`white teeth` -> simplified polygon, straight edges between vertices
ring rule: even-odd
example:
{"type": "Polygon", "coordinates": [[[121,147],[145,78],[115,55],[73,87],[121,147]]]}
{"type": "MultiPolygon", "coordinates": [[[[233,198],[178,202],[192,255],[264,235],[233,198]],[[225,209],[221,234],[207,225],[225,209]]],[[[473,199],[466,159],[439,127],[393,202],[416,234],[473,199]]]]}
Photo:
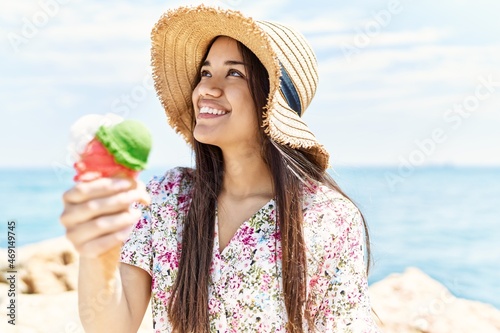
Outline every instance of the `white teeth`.
{"type": "Polygon", "coordinates": [[[207,114],[222,115],[227,113],[227,112],[220,110],[215,109],[208,107],[201,107],[200,110],[200,114],[207,114]]]}

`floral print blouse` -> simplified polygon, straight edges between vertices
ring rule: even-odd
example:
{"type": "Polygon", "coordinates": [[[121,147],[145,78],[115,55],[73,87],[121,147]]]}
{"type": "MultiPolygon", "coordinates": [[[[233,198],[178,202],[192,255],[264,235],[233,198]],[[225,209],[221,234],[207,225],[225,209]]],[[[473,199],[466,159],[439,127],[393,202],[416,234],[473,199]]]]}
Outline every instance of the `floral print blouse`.
{"type": "MultiPolygon", "coordinates": [[[[303,198],[304,224],[308,270],[306,305],[314,319],[316,332],[379,332],[373,320],[367,290],[367,280],[365,272],[363,226],[360,214],[351,201],[327,187],[318,185],[304,190],[303,198]]],[[[208,303],[211,331],[221,333],[246,332],[286,332],[285,327],[287,320],[281,281],[281,243],[276,223],[275,202],[273,198],[241,226],[220,254],[216,223],[208,303]]],[[[192,168],[174,168],[163,176],[153,178],[147,186],[152,199],[151,206],[143,208],[143,214],[122,249],[121,261],[147,271],[152,276],[152,308],[155,332],[172,332],[166,309],[179,264],[183,221],[189,209],[193,177],[192,168]]],[[[309,332],[306,322],[303,332],[309,332]]]]}

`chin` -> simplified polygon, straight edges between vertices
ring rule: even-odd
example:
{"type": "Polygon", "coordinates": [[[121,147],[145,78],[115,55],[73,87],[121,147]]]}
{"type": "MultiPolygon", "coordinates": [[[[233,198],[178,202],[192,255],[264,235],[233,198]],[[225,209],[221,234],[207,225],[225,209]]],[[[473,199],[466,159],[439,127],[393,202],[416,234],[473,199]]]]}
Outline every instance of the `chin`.
{"type": "Polygon", "coordinates": [[[199,142],[204,144],[215,145],[217,146],[217,140],[214,140],[214,137],[210,135],[204,135],[200,133],[197,133],[196,129],[193,133],[193,136],[195,140],[199,142]]]}

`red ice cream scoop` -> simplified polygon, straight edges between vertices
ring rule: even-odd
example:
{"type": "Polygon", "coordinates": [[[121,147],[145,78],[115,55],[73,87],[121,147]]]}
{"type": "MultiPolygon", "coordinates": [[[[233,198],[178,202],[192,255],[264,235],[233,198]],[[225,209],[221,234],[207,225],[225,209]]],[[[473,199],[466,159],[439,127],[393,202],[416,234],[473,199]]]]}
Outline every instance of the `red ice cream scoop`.
{"type": "Polygon", "coordinates": [[[86,181],[101,177],[121,177],[136,178],[139,172],[145,168],[151,147],[151,136],[148,129],[139,122],[131,120],[127,120],[110,127],[100,126],[94,138],[88,143],[74,167],[77,173],[74,178],[75,181],[86,181]]]}

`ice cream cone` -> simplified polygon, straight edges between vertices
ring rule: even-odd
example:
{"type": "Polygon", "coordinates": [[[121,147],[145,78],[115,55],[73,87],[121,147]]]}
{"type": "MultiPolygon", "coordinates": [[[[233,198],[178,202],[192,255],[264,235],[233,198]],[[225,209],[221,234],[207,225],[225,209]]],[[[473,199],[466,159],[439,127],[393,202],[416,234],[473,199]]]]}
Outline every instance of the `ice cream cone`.
{"type": "MultiPolygon", "coordinates": [[[[121,177],[133,179],[135,180],[140,172],[145,168],[151,147],[151,136],[147,128],[139,122],[131,120],[127,120],[111,126],[100,126],[94,137],[86,146],[81,154],[79,159],[74,165],[76,172],[74,179],[76,181],[89,181],[101,177],[121,177]]],[[[99,261],[102,266],[105,277],[108,282],[108,288],[113,288],[115,281],[114,275],[115,275],[121,247],[120,245],[113,248],[99,257],[99,261]]]]}

